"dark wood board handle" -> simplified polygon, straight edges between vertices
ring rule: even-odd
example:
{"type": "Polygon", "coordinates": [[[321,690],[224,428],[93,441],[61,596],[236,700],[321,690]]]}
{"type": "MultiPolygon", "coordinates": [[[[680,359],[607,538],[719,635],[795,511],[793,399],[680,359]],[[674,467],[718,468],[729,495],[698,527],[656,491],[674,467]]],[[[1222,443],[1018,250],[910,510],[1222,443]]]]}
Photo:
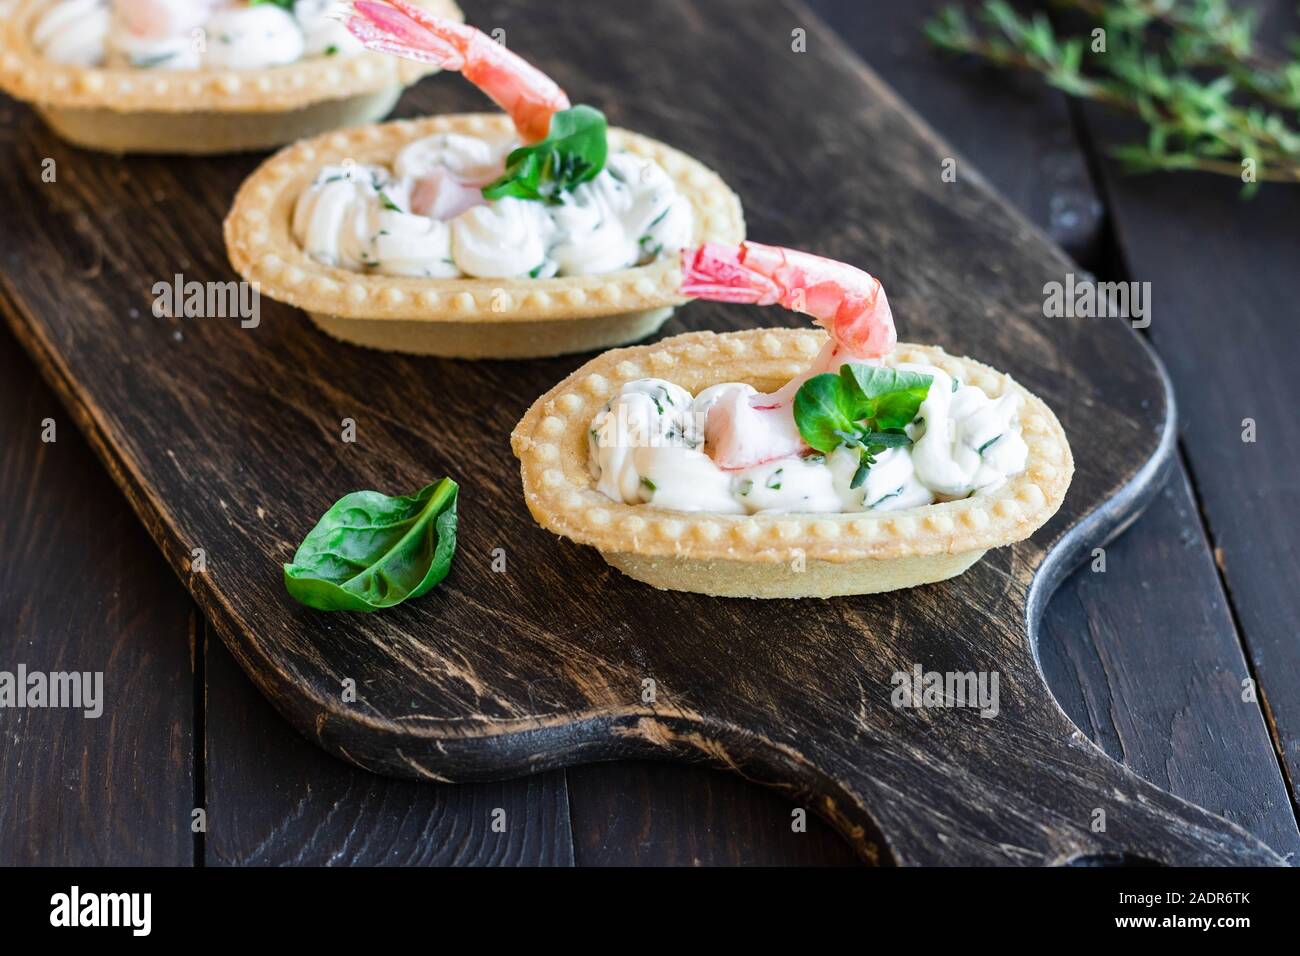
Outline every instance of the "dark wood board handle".
{"type": "MultiPolygon", "coordinates": [[[[992,553],[959,579],[906,592],[832,601],[745,602],[655,591],[618,575],[595,554],[540,531],[526,512],[507,435],[529,403],[584,360],[465,363],[370,352],[329,341],[293,309],[264,300],[257,329],[232,319],[154,317],[151,288],[179,273],[193,281],[229,280],[219,223],[253,159],[117,159],[80,152],[59,142],[29,113],[16,111],[0,146],[7,227],[0,239],[0,307],[250,678],[300,731],[343,759],[380,772],[450,781],[501,777],[588,761],[643,755],[705,761],[804,796],[867,856],[883,863],[1060,863],[1081,855],[1175,863],[1278,862],[1245,832],[1148,786],[1090,746],[1057,708],[1034,661],[1033,621],[1063,567],[1100,545],[1140,509],[1169,453],[1173,412],[1162,370],[1123,321],[1045,317],[1042,287],[1071,271],[1067,260],[962,166],[955,184],[940,178],[949,150],[803,10],[775,3],[615,4],[593,24],[586,4],[538,9],[518,0],[492,8],[512,43],[579,99],[600,103],[613,121],[685,149],[718,170],[743,197],[752,236],[863,264],[885,281],[905,340],[939,343],[1009,372],[1053,406],[1073,444],[1077,476],[1060,514],[1030,542],[992,553]],[[460,545],[451,576],[426,597],[381,615],[321,615],[291,602],[278,569],[329,502],[358,487],[405,493],[446,472],[462,481],[460,545]],[[999,672],[1000,712],[988,720],[970,710],[892,707],[890,676],[919,664],[927,670],[999,672]],[[808,29],[808,53],[792,50],[791,30],[808,29]],[[44,158],[56,160],[58,186],[41,181],[44,158]],[[207,571],[190,572],[192,549],[205,550],[207,571]],[[357,422],[357,442],[341,440],[343,418],[357,422]],[[644,36],[672,37],[672,59],[644,36]]],[[[804,323],[782,312],[695,304],[680,311],[664,332],[804,323]]],[[[477,94],[452,77],[435,77],[405,98],[405,115],[479,108],[477,94]]]]}

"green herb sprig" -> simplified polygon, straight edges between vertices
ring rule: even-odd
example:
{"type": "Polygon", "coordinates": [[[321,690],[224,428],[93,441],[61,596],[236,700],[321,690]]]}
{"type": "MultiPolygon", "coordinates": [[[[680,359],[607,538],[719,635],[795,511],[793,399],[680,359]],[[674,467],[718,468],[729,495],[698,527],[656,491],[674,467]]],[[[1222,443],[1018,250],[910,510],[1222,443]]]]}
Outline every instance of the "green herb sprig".
{"type": "Polygon", "coordinates": [[[1057,5],[1077,11],[1091,26],[1082,35],[1060,36],[1046,14],[1021,15],[1004,0],[984,0],[974,24],[959,6],[948,7],[926,25],[927,36],[940,48],[981,58],[995,65],[1034,72],[1064,92],[1136,115],[1147,127],[1146,141],[1120,145],[1111,151],[1132,172],[1195,170],[1237,177],[1244,182],[1244,195],[1253,195],[1262,181],[1300,183],[1300,41],[1291,40],[1292,58],[1275,59],[1256,51],[1254,15],[1223,0],[1056,0],[1057,5]]]}
{"type": "Polygon", "coordinates": [[[915,418],[932,382],[932,375],[853,363],[841,367],[839,374],[824,373],[808,379],[796,393],[793,409],[796,424],[805,442],[818,452],[829,453],[843,445],[858,451],[859,463],[851,482],[851,488],[860,488],[877,455],[889,448],[910,446],[913,442],[904,430],[915,418]]]}
{"type": "Polygon", "coordinates": [[[547,138],[537,143],[516,149],[508,155],[504,175],[482,189],[483,196],[490,200],[509,197],[558,203],[564,193],[572,191],[576,186],[593,178],[604,168],[607,156],[607,124],[603,113],[589,106],[579,105],[553,114],[547,138]]]}
{"type": "Polygon", "coordinates": [[[423,595],[447,577],[456,545],[458,484],[449,477],[434,482],[409,496],[390,497],[374,491],[352,492],[337,501],[308,533],[289,564],[284,565],[284,582],[291,596],[302,604],[321,610],[377,611],[423,595]]]}

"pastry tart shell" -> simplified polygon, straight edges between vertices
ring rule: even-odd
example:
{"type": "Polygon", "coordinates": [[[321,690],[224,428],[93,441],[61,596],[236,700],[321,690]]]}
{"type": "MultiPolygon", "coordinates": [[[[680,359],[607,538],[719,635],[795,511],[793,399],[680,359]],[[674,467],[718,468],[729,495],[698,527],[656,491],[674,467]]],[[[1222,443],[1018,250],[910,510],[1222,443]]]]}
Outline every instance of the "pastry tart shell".
{"type": "MultiPolygon", "coordinates": [[[[47,59],[31,44],[31,28],[48,0],[20,0],[12,15],[0,22],[0,90],[30,103],[57,134],[80,147],[113,153],[216,154],[268,149],[337,128],[373,123],[389,113],[406,87],[437,68],[370,52],[344,58],[310,57],[286,66],[246,70],[161,70],[126,67],[100,68],[58,63],[47,59]]],[[[464,16],[452,0],[414,0],[430,12],[460,20],[464,16]]]]}
{"type": "MultiPolygon", "coordinates": [[[[681,270],[677,256],[666,256],[647,265],[603,274],[534,279],[439,279],[385,276],[324,265],[308,256],[292,235],[292,214],[297,199],[321,167],[350,159],[358,164],[389,163],[407,143],[441,132],[456,132],[491,139],[509,139],[515,131],[505,114],[456,114],[342,130],[286,148],[259,167],[244,183],[224,224],[227,249],[233,267],[264,294],[302,309],[328,334],[351,343],[388,350],[460,358],[530,358],[594,350],[635,341],[655,332],[684,299],[680,294],[681,270]]],[[[694,241],[740,242],[745,236],[740,201],[715,172],[687,155],[647,137],[624,130],[609,129],[610,149],[621,149],[659,162],[692,206],[695,222],[694,241]]]]}
{"type": "Polygon", "coordinates": [[[996,397],[1010,390],[1022,395],[1020,422],[1029,453],[1025,470],[992,491],[969,498],[898,511],[806,514],[736,515],[673,511],[612,501],[597,490],[588,467],[587,433],[592,418],[625,382],[647,377],[665,378],[694,392],[724,381],[745,381],[768,392],[805,370],[826,340],[825,333],[811,330],[770,329],[716,334],[709,332],[683,334],[652,345],[610,351],[585,364],[533,404],[512,433],[512,448],[519,459],[526,503],[538,524],[552,532],[598,549],[612,566],[655,587],[732,597],[789,598],[875,593],[943,580],[964,572],[988,550],[1027,538],[1058,510],[1073,474],[1073,459],[1064,432],[1050,408],[1007,375],[971,359],[950,356],[940,348],[901,343],[886,362],[921,362],[934,365],[996,397]]]}

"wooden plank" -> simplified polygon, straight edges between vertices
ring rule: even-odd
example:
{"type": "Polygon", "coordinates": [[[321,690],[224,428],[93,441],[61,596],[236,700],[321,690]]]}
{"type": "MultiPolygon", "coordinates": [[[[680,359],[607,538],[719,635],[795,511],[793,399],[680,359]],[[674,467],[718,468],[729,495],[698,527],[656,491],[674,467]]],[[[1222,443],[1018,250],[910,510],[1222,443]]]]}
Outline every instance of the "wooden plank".
{"type": "Polygon", "coordinates": [[[1104,210],[1074,131],[1066,99],[1031,78],[975,68],[955,68],[954,59],[936,52],[923,34],[923,24],[938,10],[953,0],[906,0],[902,2],[845,4],[836,0],[807,0],[807,6],[848,43],[898,95],[957,149],[957,175],[982,176],[1026,217],[1076,260],[1095,269],[1103,236],[1104,210]]]}
{"type": "Polygon", "coordinates": [[[800,807],[738,776],[696,766],[640,761],[585,765],[567,770],[576,860],[579,866],[852,865],[860,862],[846,843],[807,806],[800,807]],[[797,821],[793,814],[798,808],[804,811],[797,821]]]}
{"type": "Polygon", "coordinates": [[[1040,660],[1051,687],[1067,715],[1110,755],[1160,787],[1234,821],[1285,856],[1300,852],[1300,838],[1288,796],[1259,707],[1241,699],[1242,682],[1250,673],[1221,590],[1186,476],[1179,469],[1132,529],[1106,548],[1106,572],[1098,574],[1086,565],[1061,586],[1045,615],[1039,643],[1040,660]]]}
{"type": "MultiPolygon", "coordinates": [[[[1075,441],[1079,468],[1064,510],[1035,541],[993,554],[953,583],[873,599],[800,603],[797,628],[772,628],[772,618],[794,608],[653,592],[616,577],[593,554],[557,542],[528,519],[506,454],[483,454],[488,435],[504,436],[529,401],[574,366],[574,360],[474,365],[367,353],[325,340],[291,310],[264,304],[261,326],[250,334],[232,321],[155,319],[146,312],[148,286],[175,271],[224,278],[216,222],[247,163],[137,159],[84,164],[37,127],[24,131],[1,194],[24,242],[0,238],[19,305],[12,322],[74,411],[175,567],[183,568],[196,543],[208,549],[208,570],[188,582],[242,666],[303,733],[362,767],[467,780],[626,755],[709,759],[812,801],[865,856],[885,862],[1061,862],[1078,854],[1127,853],[1168,862],[1273,862],[1277,859],[1241,830],[1144,784],[1077,737],[1045,690],[1028,645],[1027,621],[1059,568],[1142,506],[1161,456],[1168,410],[1159,373],[1126,327],[1046,322],[1040,289],[1065,261],[976,181],[940,182],[945,146],[828,35],[823,56],[798,55],[769,23],[790,22],[792,10],[731,2],[695,7],[627,5],[597,33],[584,13],[504,4],[506,30],[568,89],[606,104],[613,120],[689,147],[761,203],[799,195],[801,208],[763,237],[871,264],[885,279],[907,335],[992,361],[1050,401],[1075,441]],[[288,603],[275,570],[324,503],[351,487],[410,488],[447,469],[465,481],[459,557],[451,578],[426,598],[386,615],[323,618],[288,603]],[[901,714],[889,704],[890,674],[917,661],[941,670],[1000,671],[1006,696],[999,721],[952,711],[901,714]],[[47,197],[29,178],[39,156],[57,156],[68,186],[47,197]],[[646,35],[674,36],[687,77],[643,41],[646,35]],[[341,416],[358,418],[361,442],[343,448],[336,427],[341,416]],[[649,673],[663,690],[653,710],[639,706],[637,691],[649,673]],[[1107,833],[1090,829],[1092,808],[1117,803],[1107,833]],[[347,677],[366,690],[361,702],[345,707],[337,691],[347,677]],[[514,573],[494,574],[489,555],[507,544],[514,573]],[[437,408],[411,405],[436,382],[437,408]],[[779,143],[770,136],[771,116],[783,117],[779,143]],[[89,259],[94,281],[76,275],[89,259]],[[134,191],[148,182],[149,205],[134,191]]],[[[796,319],[700,305],[675,321],[724,329],[796,319]]],[[[425,110],[464,102],[459,86],[430,85],[425,110]]]]}
{"type": "MultiPolygon", "coordinates": [[[[83,721],[55,711],[31,711],[0,739],[0,766],[31,786],[14,788],[15,799],[0,802],[0,864],[75,865],[188,865],[195,859],[189,812],[196,803],[192,789],[193,632],[205,628],[188,596],[10,334],[0,331],[0,438],[9,450],[0,480],[5,538],[22,558],[0,568],[0,632],[29,638],[25,657],[0,656],[0,669],[50,653],[62,660],[114,661],[104,678],[110,690],[128,673],[133,691],[147,687],[151,705],[120,708],[98,721],[83,721]],[[83,553],[85,566],[71,569],[80,593],[72,604],[57,590],[69,572],[69,556],[83,553]],[[112,541],[110,562],[85,549],[85,527],[99,528],[96,541],[112,541]],[[40,422],[47,416],[57,419],[59,442],[45,447],[39,442],[40,422]],[[105,620],[121,631],[106,639],[105,620]]],[[[207,862],[571,864],[562,779],[553,774],[517,784],[465,788],[464,800],[448,799],[447,788],[424,788],[353,770],[308,746],[272,714],[221,648],[209,694],[220,707],[207,721],[208,748],[220,758],[208,781],[207,862]],[[287,786],[275,771],[284,752],[264,753],[269,742],[297,755],[294,780],[307,782],[306,792],[287,786]],[[474,824],[480,807],[506,809],[508,829],[502,836],[474,824]],[[294,803],[254,847],[239,844],[290,797],[294,803]],[[249,772],[237,762],[252,755],[268,757],[261,774],[249,772]],[[334,804],[356,797],[346,814],[334,804]]],[[[15,107],[6,100],[0,128],[11,128],[15,107]]]]}
{"type": "MultiPolygon", "coordinates": [[[[1065,581],[1045,611],[1041,660],[1048,682],[1068,715],[1111,755],[1171,792],[1229,817],[1282,852],[1297,850],[1296,825],[1259,710],[1205,691],[1206,669],[1217,661],[1216,673],[1242,673],[1246,666],[1183,466],[1178,461],[1176,471],[1151,508],[1109,553],[1119,573],[1097,576],[1086,565],[1065,581]],[[1177,636],[1177,640],[1130,640],[1136,621],[1149,621],[1152,637],[1177,636]],[[1203,596],[1189,605],[1186,593],[1203,596]]],[[[1113,237],[1102,231],[1102,214],[1083,217],[1089,226],[1083,234],[1060,233],[1051,209],[1101,210],[1063,96],[1030,77],[983,69],[935,53],[922,36],[921,25],[943,2],[849,6],[815,0],[810,4],[965,156],[1036,224],[1084,262],[1112,263],[1118,259],[1113,237]]],[[[1224,263],[1242,262],[1225,251],[1224,263]]]]}
{"type": "MultiPolygon", "coordinates": [[[[1119,243],[1132,276],[1152,283],[1154,309],[1149,333],[1174,380],[1181,409],[1181,447],[1207,520],[1210,537],[1251,661],[1276,747],[1285,764],[1293,802],[1300,794],[1300,593],[1294,585],[1300,578],[1300,515],[1291,490],[1300,460],[1300,422],[1285,410],[1296,401],[1295,369],[1300,361],[1300,339],[1294,329],[1297,312],[1296,262],[1300,262],[1300,196],[1295,189],[1267,186],[1254,202],[1239,199],[1239,182],[1202,175],[1127,177],[1108,161],[1102,166],[1119,243]],[[1243,441],[1246,420],[1255,421],[1256,441],[1243,441]]],[[[1113,142],[1132,131],[1091,107],[1085,113],[1103,142],[1113,142]]]]}
{"type": "MultiPolygon", "coordinates": [[[[959,175],[981,176],[1077,260],[1093,263],[1102,237],[1103,209],[1074,134],[1066,100],[1029,79],[1013,83],[991,71],[958,70],[931,49],[922,34],[922,23],[944,3],[936,0],[862,4],[809,0],[807,7],[844,39],[890,86],[959,152],[959,175]]],[[[789,834],[789,803],[720,778],[705,768],[599,764],[570,772],[570,795],[579,860],[607,863],[779,862],[840,862],[839,850],[822,841],[812,827],[806,835],[789,834]],[[630,804],[627,794],[638,794],[639,802],[630,804]]],[[[748,220],[756,236],[775,230],[788,210],[747,197],[748,220]]],[[[1059,615],[1066,602],[1052,602],[1046,614],[1059,615]]],[[[812,25],[796,12],[789,27],[812,25]]]]}
{"type": "Polygon", "coordinates": [[[209,825],[204,843],[206,865],[420,865],[574,865],[563,770],[496,783],[451,785],[393,779],[360,770],[322,752],[284,723],[248,680],[215,635],[206,640],[206,801],[209,825]]]}
{"type": "MultiPolygon", "coordinates": [[[[0,669],[13,675],[21,664],[30,671],[102,673],[102,714],[92,719],[76,708],[0,709],[0,865],[85,866],[189,865],[193,862],[192,811],[193,605],[63,410],[8,332],[0,329],[0,535],[10,558],[0,563],[0,669]],[[44,420],[53,419],[56,441],[42,442],[44,420]]],[[[0,311],[9,307],[0,293],[0,311]]]]}

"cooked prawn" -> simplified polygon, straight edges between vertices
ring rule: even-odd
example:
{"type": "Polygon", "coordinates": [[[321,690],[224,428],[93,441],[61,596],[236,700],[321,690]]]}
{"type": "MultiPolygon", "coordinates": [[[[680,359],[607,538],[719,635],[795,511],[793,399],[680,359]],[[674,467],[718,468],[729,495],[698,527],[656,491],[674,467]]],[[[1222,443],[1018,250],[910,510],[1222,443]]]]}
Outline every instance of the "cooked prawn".
{"type": "Polygon", "coordinates": [[[705,437],[711,455],[720,467],[735,471],[807,450],[793,419],[793,399],[803,383],[816,374],[836,371],[849,360],[874,362],[894,349],[897,339],[891,311],[881,283],[869,274],[847,264],[800,251],[750,242],[733,245],[710,243],[683,252],[683,295],[715,301],[761,305],[778,304],[811,317],[830,332],[829,341],[807,371],[772,394],[738,395],[719,402],[706,418],[705,437]]]}
{"type": "Polygon", "coordinates": [[[552,115],[571,106],[562,89],[537,68],[478,30],[460,22],[433,15],[403,0],[354,0],[355,14],[346,18],[345,25],[368,49],[437,65],[444,69],[459,72],[509,114],[523,142],[532,144],[547,137],[552,115]]]}

